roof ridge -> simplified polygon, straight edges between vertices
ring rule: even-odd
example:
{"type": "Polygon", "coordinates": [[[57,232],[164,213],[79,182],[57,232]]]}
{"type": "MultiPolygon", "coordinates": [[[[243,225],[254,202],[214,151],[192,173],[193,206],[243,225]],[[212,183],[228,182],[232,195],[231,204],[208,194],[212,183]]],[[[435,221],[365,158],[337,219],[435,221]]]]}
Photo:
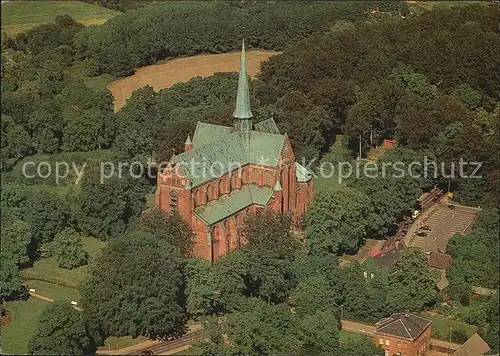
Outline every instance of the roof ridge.
{"type": "Polygon", "coordinates": [[[251,130],[251,133],[255,133],[271,135],[276,136],[284,137],[286,135],[282,134],[278,134],[266,132],[265,131],[251,130]]]}
{"type": "Polygon", "coordinates": [[[410,332],[406,326],[405,322],[403,322],[400,318],[399,320],[403,326],[408,335],[409,335],[410,339],[414,340],[413,339],[413,338],[410,332]]]}

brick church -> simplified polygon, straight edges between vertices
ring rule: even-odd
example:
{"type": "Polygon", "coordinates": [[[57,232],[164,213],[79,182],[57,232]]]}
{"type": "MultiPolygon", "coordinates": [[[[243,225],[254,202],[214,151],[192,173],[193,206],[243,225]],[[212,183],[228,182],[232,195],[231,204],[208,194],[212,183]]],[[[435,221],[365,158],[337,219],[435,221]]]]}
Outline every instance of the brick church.
{"type": "Polygon", "coordinates": [[[194,256],[214,261],[231,249],[235,248],[244,243],[239,236],[238,227],[242,225],[245,214],[263,208],[269,208],[279,212],[291,214],[293,222],[297,224],[308,208],[313,198],[313,181],[311,172],[295,161],[295,157],[287,134],[281,134],[272,118],[253,125],[246,69],[245,47],[243,42],[236,104],[233,127],[222,126],[198,122],[193,138],[187,137],[184,153],[172,156],[163,172],[158,175],[158,187],[155,198],[157,206],[168,213],[178,211],[181,217],[189,223],[195,235],[194,256]]]}

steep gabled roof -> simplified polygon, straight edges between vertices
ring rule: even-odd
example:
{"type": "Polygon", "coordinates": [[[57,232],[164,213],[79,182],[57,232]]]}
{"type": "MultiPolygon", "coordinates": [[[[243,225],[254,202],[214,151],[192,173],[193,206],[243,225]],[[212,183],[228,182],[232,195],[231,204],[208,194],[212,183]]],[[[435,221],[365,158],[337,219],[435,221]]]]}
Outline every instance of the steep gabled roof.
{"type": "Polygon", "coordinates": [[[298,182],[308,182],[313,177],[313,173],[311,172],[306,168],[297,162],[295,162],[296,170],[296,177],[298,182]]]}
{"type": "Polygon", "coordinates": [[[382,318],[376,325],[376,334],[383,334],[395,336],[401,338],[412,340],[416,339],[431,323],[431,321],[416,315],[408,313],[393,313],[390,318],[382,318]]]}
{"type": "Polygon", "coordinates": [[[485,354],[491,350],[488,344],[476,333],[470,337],[461,347],[452,354],[452,356],[479,356],[485,354]]]}
{"type": "Polygon", "coordinates": [[[230,194],[221,196],[216,200],[209,201],[207,205],[199,207],[195,209],[195,215],[208,225],[211,225],[226,218],[247,207],[253,205],[265,206],[273,194],[273,189],[268,187],[259,187],[254,184],[243,186],[245,187],[232,191],[230,194]]]}
{"type": "Polygon", "coordinates": [[[233,170],[248,164],[260,166],[276,167],[279,163],[286,136],[254,131],[250,131],[249,146],[244,147],[240,134],[229,127],[208,124],[198,123],[193,140],[193,149],[173,157],[173,161],[179,164],[183,175],[191,180],[192,188],[228,173],[233,170]]]}
{"type": "Polygon", "coordinates": [[[182,174],[186,177],[191,178],[191,187],[195,187],[205,182],[221,176],[238,167],[237,165],[244,165],[248,163],[247,157],[242,145],[240,137],[236,131],[218,140],[205,144],[200,148],[196,148],[190,151],[177,155],[173,160],[179,164],[182,174]]]}
{"type": "Polygon", "coordinates": [[[198,122],[196,128],[192,141],[193,144],[193,148],[198,148],[208,143],[220,140],[234,131],[232,127],[210,124],[208,123],[198,122]]]}
{"type": "Polygon", "coordinates": [[[275,134],[281,134],[273,118],[272,118],[265,120],[254,125],[254,129],[257,131],[261,132],[265,132],[275,134]]]}
{"type": "Polygon", "coordinates": [[[282,152],[285,140],[285,136],[262,132],[255,131],[251,131],[247,154],[248,162],[252,164],[263,166],[273,167],[279,164],[281,153],[282,152]]]}

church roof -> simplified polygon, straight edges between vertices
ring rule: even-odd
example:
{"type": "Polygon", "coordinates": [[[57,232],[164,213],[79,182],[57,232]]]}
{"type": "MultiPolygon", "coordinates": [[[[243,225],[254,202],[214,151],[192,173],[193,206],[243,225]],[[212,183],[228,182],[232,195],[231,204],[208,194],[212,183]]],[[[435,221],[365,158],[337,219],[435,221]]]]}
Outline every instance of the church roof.
{"type": "MultiPolygon", "coordinates": [[[[237,124],[233,127],[229,127],[198,122],[192,141],[191,150],[172,157],[171,163],[178,166],[183,176],[190,179],[190,189],[196,187],[249,164],[265,167],[275,167],[280,163],[281,155],[287,134],[281,135],[273,119],[266,120],[255,127],[255,131],[251,131],[251,121],[252,117],[246,71],[246,59],[244,41],[243,41],[241,57],[241,61],[236,108],[233,115],[237,124]]],[[[308,181],[308,171],[300,165],[300,178],[308,181]]],[[[188,136],[187,143],[191,140],[188,136]]]]}
{"type": "Polygon", "coordinates": [[[195,131],[192,141],[194,147],[199,147],[210,142],[217,141],[222,139],[234,131],[234,128],[232,127],[210,124],[208,123],[198,122],[195,131]]]}
{"type": "Polygon", "coordinates": [[[273,189],[268,187],[260,187],[254,184],[249,184],[240,189],[232,191],[230,194],[219,197],[219,199],[210,201],[207,205],[199,207],[195,209],[195,215],[208,225],[211,225],[230,216],[247,207],[254,204],[262,206],[265,206],[273,194],[273,189]]]}
{"type": "Polygon", "coordinates": [[[245,165],[250,164],[261,166],[274,167],[279,164],[281,152],[285,141],[285,136],[270,133],[254,131],[250,132],[248,146],[244,145],[240,134],[230,127],[209,124],[198,122],[193,140],[193,149],[189,152],[185,152],[176,156],[174,160],[180,164],[182,174],[192,180],[190,184],[193,188],[228,173],[233,170],[245,165]]]}
{"type": "Polygon", "coordinates": [[[295,162],[296,170],[296,177],[298,182],[306,182],[310,180],[313,176],[313,173],[311,172],[306,168],[297,162],[295,162]]]}
{"type": "Polygon", "coordinates": [[[265,120],[256,124],[255,123],[254,129],[257,131],[271,133],[276,134],[280,134],[280,132],[273,118],[272,118],[265,120]]]}

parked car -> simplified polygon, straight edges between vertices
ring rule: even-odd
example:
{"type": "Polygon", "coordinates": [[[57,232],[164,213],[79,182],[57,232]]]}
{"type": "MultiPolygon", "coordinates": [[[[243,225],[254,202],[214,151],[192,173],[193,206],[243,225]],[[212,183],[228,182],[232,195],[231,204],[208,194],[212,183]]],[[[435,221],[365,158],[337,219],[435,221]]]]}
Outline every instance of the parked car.
{"type": "Polygon", "coordinates": [[[416,233],[417,236],[422,237],[427,237],[427,233],[423,232],[424,231],[420,231],[416,233]]]}
{"type": "Polygon", "coordinates": [[[455,206],[450,204],[448,206],[449,209],[454,210],[455,208],[455,206]]]}
{"type": "Polygon", "coordinates": [[[145,355],[153,355],[154,353],[150,350],[147,349],[140,352],[142,353],[140,354],[145,355]]]}
{"type": "Polygon", "coordinates": [[[407,229],[402,229],[401,232],[401,236],[406,236],[406,235],[408,231],[407,229]]]}
{"type": "Polygon", "coordinates": [[[425,225],[421,227],[421,230],[427,231],[431,231],[432,229],[429,225],[425,225]]]}

